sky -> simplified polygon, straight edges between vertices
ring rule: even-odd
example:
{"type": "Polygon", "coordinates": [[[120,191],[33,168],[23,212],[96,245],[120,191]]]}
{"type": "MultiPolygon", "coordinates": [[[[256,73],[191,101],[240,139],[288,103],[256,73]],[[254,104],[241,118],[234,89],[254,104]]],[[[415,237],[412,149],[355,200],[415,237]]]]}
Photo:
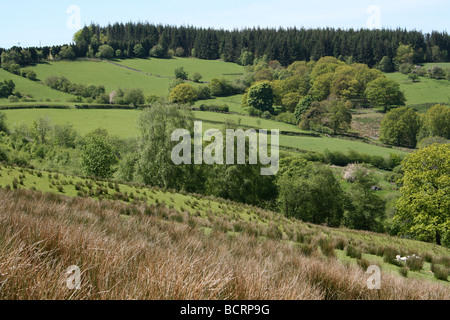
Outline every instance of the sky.
{"type": "Polygon", "coordinates": [[[421,31],[425,33],[433,31],[449,31],[450,0],[395,0],[369,1],[327,0],[323,1],[303,0],[227,0],[223,1],[205,0],[111,0],[107,1],[99,0],[43,0],[9,1],[1,0],[3,4],[0,13],[0,47],[7,48],[18,44],[23,47],[65,44],[72,42],[73,34],[80,28],[93,22],[102,25],[118,22],[146,22],[158,24],[180,25],[202,27],[210,27],[222,29],[239,29],[247,27],[289,27],[322,28],[329,27],[346,29],[375,28],[398,28],[421,31]]]}

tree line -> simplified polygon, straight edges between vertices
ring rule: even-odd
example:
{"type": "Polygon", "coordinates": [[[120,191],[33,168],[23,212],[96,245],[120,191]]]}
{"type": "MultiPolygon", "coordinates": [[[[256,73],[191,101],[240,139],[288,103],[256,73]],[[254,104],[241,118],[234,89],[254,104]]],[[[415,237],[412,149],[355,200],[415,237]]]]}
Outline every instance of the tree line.
{"type": "Polygon", "coordinates": [[[106,26],[92,24],[81,29],[74,36],[73,43],[69,45],[37,48],[29,48],[13,47],[8,50],[0,49],[0,54],[6,53],[7,57],[2,60],[2,64],[12,60],[21,66],[38,62],[44,58],[60,56],[70,59],[103,55],[128,58],[152,56],[156,57],[179,56],[195,57],[203,59],[221,59],[225,61],[245,64],[256,58],[265,57],[269,60],[278,60],[284,67],[295,61],[304,61],[317,60],[325,56],[347,59],[373,66],[381,62],[384,57],[394,60],[400,45],[410,45],[413,49],[412,62],[417,63],[450,61],[450,38],[447,32],[438,32],[424,33],[417,31],[408,31],[404,29],[358,30],[351,29],[347,30],[330,28],[319,29],[291,28],[250,28],[230,30],[181,26],[159,25],[135,22],[110,24],[106,26]]]}

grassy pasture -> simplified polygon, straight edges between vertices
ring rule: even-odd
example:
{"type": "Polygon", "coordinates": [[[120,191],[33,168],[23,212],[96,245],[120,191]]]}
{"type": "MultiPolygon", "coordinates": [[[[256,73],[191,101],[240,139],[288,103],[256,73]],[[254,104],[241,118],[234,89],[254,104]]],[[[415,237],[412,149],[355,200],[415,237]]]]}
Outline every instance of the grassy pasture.
{"type": "Polygon", "coordinates": [[[385,75],[391,79],[393,79],[399,83],[402,91],[404,91],[407,105],[415,104],[436,103],[450,103],[450,81],[446,80],[439,80],[422,77],[419,78],[419,82],[414,83],[403,74],[399,73],[389,73],[385,75]]]}
{"type": "MultiPolygon", "coordinates": [[[[31,95],[32,99],[38,101],[43,102],[48,101],[57,102],[61,102],[66,105],[68,99],[73,99],[74,96],[66,93],[51,89],[47,86],[11,73],[4,70],[5,69],[0,69],[0,81],[7,80],[11,80],[15,83],[16,87],[14,91],[18,91],[23,95],[31,95]]],[[[0,101],[0,105],[9,104],[8,99],[2,98],[0,101]]]]}
{"type": "Polygon", "coordinates": [[[203,77],[200,81],[209,82],[215,78],[222,78],[231,80],[244,73],[244,67],[238,65],[234,63],[211,60],[204,60],[192,58],[184,58],[174,57],[170,59],[159,59],[155,58],[145,59],[135,59],[117,60],[116,63],[151,74],[166,77],[174,78],[174,70],[181,67],[191,76],[196,72],[200,73],[203,77]]]}
{"type": "Polygon", "coordinates": [[[104,61],[100,62],[80,60],[81,61],[67,61],[49,62],[31,67],[37,74],[38,78],[43,81],[51,76],[64,76],[73,83],[89,85],[104,85],[107,93],[111,92],[119,88],[126,89],[132,89],[139,88],[143,90],[146,96],[151,95],[166,95],[171,79],[148,76],[142,73],[119,67],[104,61]]]}
{"type": "MultiPolygon", "coordinates": [[[[98,128],[104,128],[111,134],[124,138],[133,137],[139,135],[139,130],[137,125],[137,121],[140,111],[134,110],[81,110],[71,109],[67,110],[45,109],[24,109],[20,110],[5,110],[7,117],[8,125],[13,126],[21,122],[30,124],[39,117],[47,117],[55,124],[63,124],[68,123],[72,124],[79,133],[85,134],[98,128]]],[[[346,152],[350,150],[386,157],[391,153],[404,154],[406,153],[396,149],[386,148],[357,141],[353,141],[336,138],[324,137],[290,136],[280,135],[280,146],[307,151],[324,152],[327,148],[331,151],[341,151],[346,152]]],[[[213,128],[221,129],[221,124],[207,122],[212,121],[221,123],[228,119],[236,120],[241,119],[242,126],[268,129],[276,129],[301,133],[302,131],[295,126],[275,121],[254,118],[238,115],[225,115],[208,112],[195,112],[196,118],[204,121],[203,131],[213,128]]]]}

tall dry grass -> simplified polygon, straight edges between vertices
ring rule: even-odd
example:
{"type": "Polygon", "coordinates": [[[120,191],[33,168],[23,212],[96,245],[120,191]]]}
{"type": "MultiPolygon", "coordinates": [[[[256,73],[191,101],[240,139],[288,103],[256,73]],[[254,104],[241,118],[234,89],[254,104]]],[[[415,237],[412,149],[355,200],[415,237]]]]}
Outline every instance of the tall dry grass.
{"type": "Polygon", "coordinates": [[[233,299],[278,300],[349,299],[450,299],[449,287],[436,283],[408,279],[383,273],[381,290],[370,291],[367,287],[367,276],[359,266],[346,266],[333,257],[327,258],[316,254],[308,255],[303,254],[300,246],[276,239],[263,241],[248,232],[233,238],[216,227],[208,237],[198,228],[200,219],[159,207],[139,207],[129,211],[125,204],[76,198],[70,198],[22,190],[10,191],[0,190],[0,299],[140,299],[163,300],[233,299]],[[82,272],[82,283],[80,291],[69,290],[66,285],[67,276],[65,272],[72,265],[78,265],[82,272]],[[122,216],[122,212],[132,212],[132,216],[122,216]]]}

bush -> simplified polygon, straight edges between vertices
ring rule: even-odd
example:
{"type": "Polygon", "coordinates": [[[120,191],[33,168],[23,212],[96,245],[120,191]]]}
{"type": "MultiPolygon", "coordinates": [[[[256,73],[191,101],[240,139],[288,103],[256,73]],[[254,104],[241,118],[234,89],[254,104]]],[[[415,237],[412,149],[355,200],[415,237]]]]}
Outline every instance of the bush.
{"type": "Polygon", "coordinates": [[[432,264],[431,270],[434,274],[434,277],[439,280],[446,281],[448,280],[449,273],[449,269],[445,267],[436,264],[432,264]]]}
{"type": "Polygon", "coordinates": [[[8,100],[10,103],[14,103],[19,102],[20,99],[18,99],[20,98],[14,95],[10,95],[8,98],[8,100]]]}
{"type": "Polygon", "coordinates": [[[384,262],[392,264],[398,266],[403,266],[401,262],[396,260],[397,255],[399,254],[397,249],[393,247],[387,247],[386,249],[385,247],[383,258],[384,262]]]}
{"type": "Polygon", "coordinates": [[[199,100],[206,100],[211,99],[211,92],[209,87],[207,86],[199,86],[196,88],[198,99],[199,100]]]}
{"type": "Polygon", "coordinates": [[[98,50],[97,57],[106,59],[110,59],[114,58],[115,54],[114,50],[111,46],[107,45],[101,45],[98,50]]]}
{"type": "Polygon", "coordinates": [[[294,114],[290,112],[284,112],[286,113],[282,113],[277,116],[276,116],[275,120],[278,121],[287,123],[295,125],[297,124],[297,120],[294,114]]]}
{"type": "Polygon", "coordinates": [[[1,145],[0,148],[0,162],[7,162],[9,161],[9,157],[7,152],[1,145]]]}
{"type": "Polygon", "coordinates": [[[191,78],[191,80],[197,83],[199,83],[203,77],[202,76],[200,73],[197,72],[193,74],[191,78]]]}
{"type": "Polygon", "coordinates": [[[362,253],[361,249],[355,246],[349,244],[347,247],[346,253],[349,257],[357,259],[361,259],[362,257],[362,253]]]}
{"type": "Polygon", "coordinates": [[[404,63],[399,66],[399,70],[401,73],[407,75],[405,74],[410,74],[414,67],[412,64],[408,63],[404,63]]]}
{"type": "Polygon", "coordinates": [[[364,259],[359,259],[358,258],[357,263],[365,272],[369,268],[371,264],[368,260],[364,259]]]}
{"type": "Polygon", "coordinates": [[[37,75],[35,71],[31,70],[23,70],[22,72],[22,76],[34,81],[37,80],[37,75]]]}
{"type": "Polygon", "coordinates": [[[6,114],[4,112],[0,112],[0,132],[8,132],[8,128],[6,122],[6,114]]]}
{"type": "Polygon", "coordinates": [[[228,105],[220,105],[222,106],[216,105],[208,105],[202,104],[200,107],[200,111],[207,111],[214,112],[227,113],[229,112],[229,108],[228,105]]]}
{"type": "Polygon", "coordinates": [[[178,79],[184,80],[188,80],[188,74],[184,69],[184,67],[180,67],[180,68],[175,69],[174,74],[175,74],[175,78],[178,79]]]}
{"type": "Polygon", "coordinates": [[[403,277],[407,278],[408,276],[408,274],[410,270],[408,267],[403,267],[401,268],[400,268],[399,272],[403,277]]]}
{"type": "Polygon", "coordinates": [[[422,270],[424,263],[422,259],[418,257],[410,257],[406,262],[406,266],[412,271],[418,271],[422,270]]]}

